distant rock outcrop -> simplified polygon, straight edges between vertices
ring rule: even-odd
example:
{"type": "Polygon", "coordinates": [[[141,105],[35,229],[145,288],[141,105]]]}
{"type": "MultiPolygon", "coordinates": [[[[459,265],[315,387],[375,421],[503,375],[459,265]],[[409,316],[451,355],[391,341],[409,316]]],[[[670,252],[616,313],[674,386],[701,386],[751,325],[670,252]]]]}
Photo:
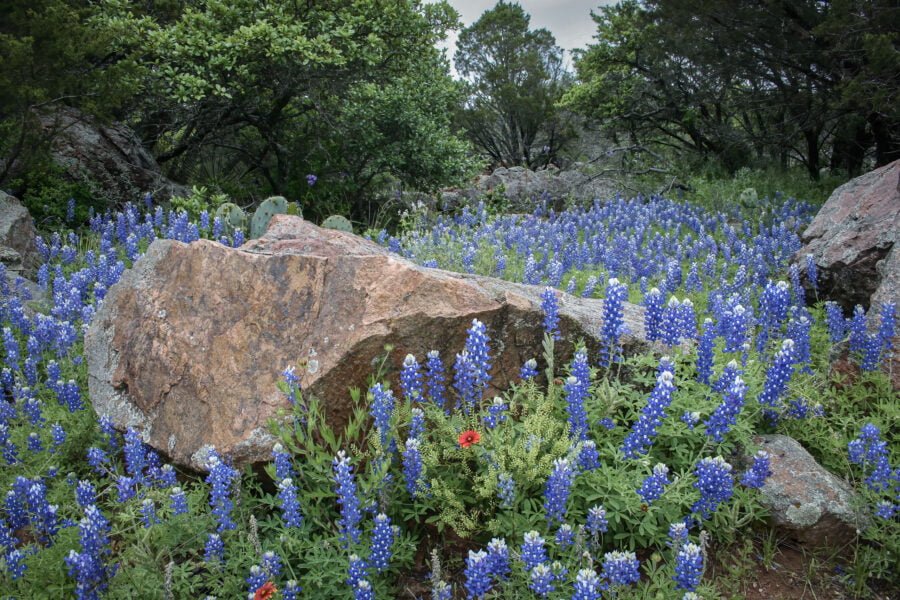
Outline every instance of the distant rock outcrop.
{"type": "Polygon", "coordinates": [[[0,260],[11,274],[29,273],[40,265],[41,259],[35,244],[36,233],[33,220],[27,209],[17,198],[0,191],[0,260]]]}
{"type": "MultiPolygon", "coordinates": [[[[146,441],[176,463],[202,471],[205,453],[211,445],[240,464],[268,460],[274,440],[267,432],[267,422],[288,404],[276,385],[284,368],[304,360],[310,365],[301,382],[305,393],[320,397],[328,422],[341,428],[353,408],[347,388],[362,388],[388,343],[395,348],[390,358],[398,369],[407,352],[423,361],[427,351],[438,349],[448,371],[465,342],[467,330],[476,318],[486,324],[493,355],[493,384],[501,390],[516,379],[524,361],[539,356],[542,336],[541,288],[417,266],[362,238],[344,232],[320,228],[295,216],[275,215],[265,235],[235,250],[207,240],[189,244],[159,239],[109,291],[85,338],[91,399],[98,414],[108,414],[118,428],[140,428],[146,441]]],[[[597,353],[602,301],[561,295],[561,360],[579,337],[586,340],[591,351],[597,353]]],[[[626,354],[644,349],[642,308],[627,304],[624,317],[630,332],[623,341],[626,354]]]]}
{"type": "Polygon", "coordinates": [[[174,195],[188,195],[189,189],[166,178],[151,154],[141,143],[134,131],[122,123],[104,124],[90,116],[70,106],[38,114],[41,127],[51,143],[51,155],[54,162],[64,169],[67,178],[75,182],[83,182],[89,185],[93,194],[114,203],[139,200],[148,192],[159,200],[167,200],[174,195]]]}
{"type": "Polygon", "coordinates": [[[819,296],[837,301],[849,312],[857,303],[866,307],[884,302],[900,302],[900,159],[852,180],[836,189],[801,236],[804,246],[797,254],[797,260],[805,261],[805,255],[812,254],[819,272],[819,296]]]}
{"type": "Polygon", "coordinates": [[[760,435],[755,440],[770,456],[771,475],[760,490],[762,504],[770,511],[773,525],[791,537],[811,546],[840,546],[853,539],[864,525],[864,518],[857,512],[858,500],[850,484],[824,469],[794,438],[782,435],[760,435]]]}

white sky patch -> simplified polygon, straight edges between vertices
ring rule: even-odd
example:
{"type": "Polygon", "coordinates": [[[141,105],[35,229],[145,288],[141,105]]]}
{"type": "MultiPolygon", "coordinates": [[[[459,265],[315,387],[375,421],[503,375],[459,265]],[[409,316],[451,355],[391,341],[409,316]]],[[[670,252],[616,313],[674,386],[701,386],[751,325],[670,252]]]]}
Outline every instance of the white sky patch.
{"type": "MultiPolygon", "coordinates": [[[[590,15],[591,10],[597,11],[600,6],[614,4],[614,0],[519,0],[519,5],[531,16],[530,29],[544,28],[549,29],[556,39],[557,44],[568,51],[588,47],[596,31],[596,25],[590,15]]],[[[459,12],[464,27],[472,24],[487,10],[496,6],[496,0],[449,0],[449,4],[459,12]]],[[[458,32],[450,32],[448,40],[439,46],[447,50],[447,57],[452,61],[456,46],[458,32]]],[[[568,52],[569,59],[572,54],[568,52]]]]}

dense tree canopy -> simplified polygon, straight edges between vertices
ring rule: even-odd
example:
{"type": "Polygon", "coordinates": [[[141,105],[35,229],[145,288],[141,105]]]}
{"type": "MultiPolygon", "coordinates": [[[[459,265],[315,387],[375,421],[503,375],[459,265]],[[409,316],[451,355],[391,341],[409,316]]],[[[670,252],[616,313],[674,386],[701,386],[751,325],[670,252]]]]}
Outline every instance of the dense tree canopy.
{"type": "Polygon", "coordinates": [[[858,174],[868,156],[880,165],[900,157],[900,7],[886,0],[728,2],[719,0],[686,3],[669,0],[650,0],[644,3],[629,0],[593,15],[598,25],[597,41],[576,62],[579,83],[565,97],[565,104],[600,121],[612,135],[637,145],[666,146],[700,155],[717,157],[731,170],[757,162],[802,163],[815,178],[823,166],[858,174]]]}
{"type": "Polygon", "coordinates": [[[497,164],[539,166],[552,162],[572,135],[571,126],[556,106],[569,80],[563,65],[563,52],[547,29],[529,30],[530,17],[518,4],[500,1],[495,7],[487,11],[474,23],[460,32],[455,59],[455,67],[467,84],[467,98],[460,117],[472,141],[497,164]]]}

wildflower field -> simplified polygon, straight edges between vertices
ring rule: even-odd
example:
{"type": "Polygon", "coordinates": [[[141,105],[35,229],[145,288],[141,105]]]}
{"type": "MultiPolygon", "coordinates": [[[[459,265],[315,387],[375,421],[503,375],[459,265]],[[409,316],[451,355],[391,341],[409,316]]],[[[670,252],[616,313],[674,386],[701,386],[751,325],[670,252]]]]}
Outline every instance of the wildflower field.
{"type": "Polygon", "coordinates": [[[770,473],[770,457],[758,447],[757,434],[780,433],[796,438],[826,469],[850,481],[858,492],[859,535],[831,549],[829,570],[848,598],[897,593],[900,555],[900,451],[896,433],[900,403],[881,367],[891,354],[897,313],[890,303],[845,315],[837,305],[819,300],[814,262],[788,266],[815,207],[779,197],[750,212],[717,212],[660,197],[607,200],[555,212],[542,203],[532,214],[491,214],[482,203],[453,215],[412,214],[397,234],[371,232],[371,238],[423,266],[475,273],[544,286],[545,339],[508,390],[495,398],[485,393],[501,342],[476,319],[459,354],[414,356],[399,347],[384,350],[403,359],[400,373],[390,373],[385,359],[365,390],[348,390],[358,408],[344,431],[331,430],[316,399],[304,393],[304,365],[284,365],[281,388],[293,411],[271,429],[280,439],[265,470],[236,469],[226,457],[211,453],[206,475],[178,471],[143,444],[140,431],[117,432],[89,403],[82,337],[107,292],[154,239],[214,239],[233,247],[245,236],[201,211],[197,220],[146,202],[75,225],[75,206],[61,229],[46,233],[38,245],[44,260],[36,279],[49,300],[35,303],[24,285],[0,282],[3,369],[0,373],[0,598],[516,598],[739,598],[709,572],[715,555],[768,532],[760,490],[770,473]],[[603,299],[602,351],[594,356],[582,347],[566,365],[559,362],[558,311],[567,294],[603,299]],[[656,351],[625,357],[620,348],[625,301],[646,307],[645,330],[656,351]],[[831,360],[844,349],[861,369],[851,380],[829,372],[831,360]]]}

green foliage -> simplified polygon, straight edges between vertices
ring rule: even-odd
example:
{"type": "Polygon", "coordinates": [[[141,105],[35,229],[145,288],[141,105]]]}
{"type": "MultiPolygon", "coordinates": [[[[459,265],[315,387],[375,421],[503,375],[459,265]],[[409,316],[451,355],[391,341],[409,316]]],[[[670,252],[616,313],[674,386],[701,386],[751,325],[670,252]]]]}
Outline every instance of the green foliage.
{"type": "MultiPolygon", "coordinates": [[[[240,209],[228,201],[226,194],[214,193],[204,186],[193,186],[188,197],[173,196],[170,201],[171,208],[177,212],[182,211],[187,213],[193,222],[199,220],[201,213],[205,211],[216,216],[229,217],[237,221],[243,214],[241,210],[240,214],[231,207],[240,209]],[[220,215],[220,208],[229,207],[220,215]]],[[[239,227],[238,223],[229,220],[232,226],[239,227]]]]}

